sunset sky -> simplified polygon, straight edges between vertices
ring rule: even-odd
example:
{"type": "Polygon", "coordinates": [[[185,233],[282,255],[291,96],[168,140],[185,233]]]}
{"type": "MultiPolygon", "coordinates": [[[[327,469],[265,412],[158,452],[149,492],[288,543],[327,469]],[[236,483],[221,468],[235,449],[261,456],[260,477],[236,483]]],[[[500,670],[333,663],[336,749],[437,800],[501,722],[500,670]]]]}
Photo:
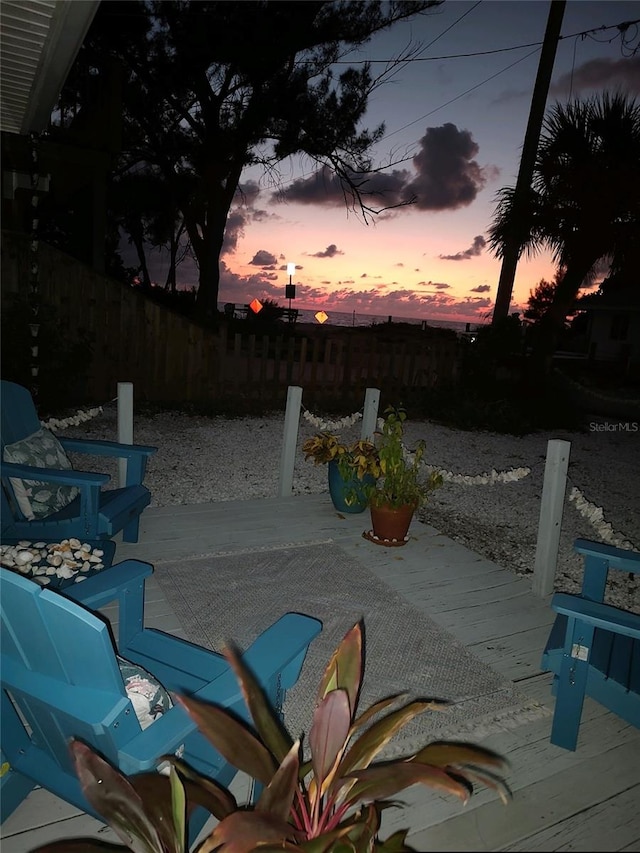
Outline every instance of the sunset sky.
{"type": "MultiPolygon", "coordinates": [[[[371,225],[345,207],[342,192],[329,177],[318,176],[310,160],[296,159],[281,165],[279,186],[256,170],[248,170],[241,182],[246,191],[244,202],[230,214],[222,267],[220,302],[246,303],[255,298],[272,298],[285,305],[286,263],[296,262],[296,307],[460,322],[490,320],[501,266],[486,244],[498,188],[515,184],[550,2],[521,0],[447,0],[440,8],[377,37],[349,60],[390,60],[410,45],[422,45],[417,60],[406,64],[370,98],[365,126],[372,128],[384,121],[387,133],[374,151],[376,165],[393,164],[378,177],[391,199],[400,200],[415,193],[416,204],[380,214],[371,225]]],[[[619,24],[640,19],[640,1],[567,0],[547,105],[608,90],[623,90],[635,96],[640,92],[639,24],[618,28],[619,24]]],[[[518,264],[511,311],[520,310],[541,278],[553,280],[554,268],[547,254],[518,264]]],[[[189,284],[187,266],[180,274],[182,286],[189,284]]]]}

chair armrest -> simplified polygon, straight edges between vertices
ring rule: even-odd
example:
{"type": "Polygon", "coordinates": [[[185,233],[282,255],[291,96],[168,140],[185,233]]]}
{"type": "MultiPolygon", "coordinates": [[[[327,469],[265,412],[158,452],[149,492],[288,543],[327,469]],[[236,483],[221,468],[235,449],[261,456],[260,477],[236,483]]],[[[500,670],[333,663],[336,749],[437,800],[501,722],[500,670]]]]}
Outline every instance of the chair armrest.
{"type": "Polygon", "coordinates": [[[127,607],[132,602],[144,591],[144,581],[153,574],[153,565],[136,560],[127,560],[106,568],[82,582],[74,584],[63,591],[66,596],[81,603],[89,609],[98,609],[118,599],[121,606],[127,607]]]}
{"type": "Polygon", "coordinates": [[[101,486],[109,482],[110,476],[106,474],[79,471],[72,469],[57,469],[32,466],[2,461],[0,465],[0,470],[2,477],[11,477],[57,483],[79,487],[86,486],[101,486]]]}
{"type": "Polygon", "coordinates": [[[121,443],[117,442],[85,439],[69,439],[60,439],[63,449],[73,452],[106,456],[113,458],[121,458],[127,460],[126,471],[126,486],[142,485],[144,478],[148,458],[157,452],[157,447],[121,443]]]}
{"type": "Polygon", "coordinates": [[[135,458],[141,455],[148,458],[157,453],[158,447],[121,443],[112,441],[88,439],[66,438],[57,437],[64,449],[73,452],[94,455],[99,455],[122,458],[135,458]]]}
{"type": "MultiPolygon", "coordinates": [[[[286,673],[288,665],[294,663],[304,655],[310,643],[322,631],[322,622],[312,617],[296,613],[287,613],[260,634],[242,655],[242,659],[260,681],[267,682],[275,676],[286,673]]],[[[291,679],[283,678],[282,689],[290,688],[297,678],[297,671],[291,679]]]]}
{"type": "Polygon", "coordinates": [[[164,755],[173,753],[179,747],[199,728],[184,708],[176,702],[173,707],[160,716],[149,726],[131,739],[118,750],[118,763],[123,773],[129,775],[133,772],[137,773],[154,770],[161,761],[164,755]]]}
{"type": "Polygon", "coordinates": [[[557,593],[552,597],[551,607],[557,612],[591,626],[609,631],[618,634],[640,639],[640,615],[601,603],[564,593],[557,593]]]}

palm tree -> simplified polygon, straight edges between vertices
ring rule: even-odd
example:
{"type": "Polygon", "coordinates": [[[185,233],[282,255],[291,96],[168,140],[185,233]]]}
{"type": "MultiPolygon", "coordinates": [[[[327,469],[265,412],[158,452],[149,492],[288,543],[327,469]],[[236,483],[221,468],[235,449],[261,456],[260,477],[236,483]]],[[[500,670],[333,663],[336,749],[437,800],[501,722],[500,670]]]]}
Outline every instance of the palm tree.
{"type": "Polygon", "coordinates": [[[531,256],[544,249],[551,250],[555,263],[566,272],[555,289],[554,297],[541,321],[536,360],[541,368],[548,369],[558,335],[581,287],[593,280],[599,260],[611,259],[613,269],[624,266],[640,233],[640,105],[626,94],[603,94],[587,100],[554,105],[545,119],[538,149],[532,185],[526,196],[518,198],[511,187],[501,188],[489,236],[490,247],[501,258],[510,239],[517,239],[522,251],[531,256]]]}

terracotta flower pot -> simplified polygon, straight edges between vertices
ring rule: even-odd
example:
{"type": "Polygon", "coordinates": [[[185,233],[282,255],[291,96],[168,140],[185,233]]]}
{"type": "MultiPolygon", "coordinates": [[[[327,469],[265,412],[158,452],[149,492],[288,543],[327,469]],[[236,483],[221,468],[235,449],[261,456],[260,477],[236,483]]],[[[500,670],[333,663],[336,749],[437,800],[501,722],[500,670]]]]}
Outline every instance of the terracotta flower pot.
{"type": "Polygon", "coordinates": [[[373,540],[380,544],[392,546],[404,545],[408,540],[408,530],[415,511],[415,506],[411,503],[398,508],[394,508],[386,506],[376,507],[370,506],[373,540]]]}

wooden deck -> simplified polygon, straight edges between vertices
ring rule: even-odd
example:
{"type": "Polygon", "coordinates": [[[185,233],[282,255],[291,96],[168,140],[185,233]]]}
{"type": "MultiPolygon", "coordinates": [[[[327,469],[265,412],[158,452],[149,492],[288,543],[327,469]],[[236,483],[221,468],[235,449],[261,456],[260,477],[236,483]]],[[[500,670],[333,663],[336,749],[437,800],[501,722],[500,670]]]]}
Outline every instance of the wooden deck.
{"type": "MultiPolygon", "coordinates": [[[[118,544],[116,560],[133,557],[147,561],[251,547],[333,540],[461,641],[475,654],[515,683],[529,696],[553,708],[549,674],[539,672],[540,657],[553,617],[547,602],[532,594],[530,579],[514,575],[417,521],[411,526],[412,541],[402,549],[381,548],[361,538],[369,514],[340,517],[332,508],[327,494],[148,509],[143,516],[139,544],[118,544]]],[[[404,794],[407,808],[389,811],[384,831],[410,827],[409,841],[416,850],[483,851],[625,851],[640,850],[640,732],[587,699],[577,752],[571,753],[549,744],[551,716],[490,737],[481,742],[503,754],[510,762],[509,782],[515,798],[505,807],[493,793],[479,789],[466,806],[416,785],[404,794]]],[[[27,853],[44,842],[88,834],[114,842],[112,831],[44,791],[36,789],[3,825],[0,833],[2,853],[27,853]]],[[[148,586],[147,611],[150,622],[180,634],[180,627],[152,578],[148,586]]],[[[243,793],[247,781],[238,778],[236,793],[243,793]]]]}

